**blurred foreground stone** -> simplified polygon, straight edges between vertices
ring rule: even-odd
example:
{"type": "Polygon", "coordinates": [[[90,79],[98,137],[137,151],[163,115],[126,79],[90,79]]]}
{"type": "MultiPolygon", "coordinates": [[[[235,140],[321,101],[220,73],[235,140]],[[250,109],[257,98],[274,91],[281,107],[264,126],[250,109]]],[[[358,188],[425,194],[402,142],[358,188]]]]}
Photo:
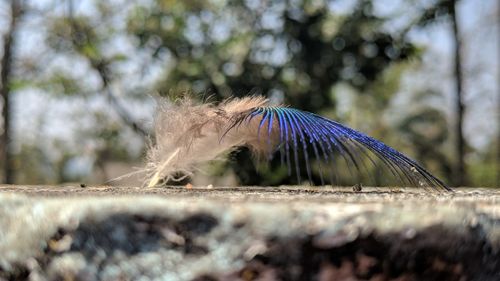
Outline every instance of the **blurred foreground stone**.
{"type": "Polygon", "coordinates": [[[416,189],[386,189],[364,188],[358,193],[351,188],[297,187],[263,188],[252,187],[232,188],[154,188],[146,189],[126,187],[50,187],[0,186],[0,280],[310,280],[500,280],[500,192],[492,189],[461,189],[452,194],[443,194],[416,189]]]}

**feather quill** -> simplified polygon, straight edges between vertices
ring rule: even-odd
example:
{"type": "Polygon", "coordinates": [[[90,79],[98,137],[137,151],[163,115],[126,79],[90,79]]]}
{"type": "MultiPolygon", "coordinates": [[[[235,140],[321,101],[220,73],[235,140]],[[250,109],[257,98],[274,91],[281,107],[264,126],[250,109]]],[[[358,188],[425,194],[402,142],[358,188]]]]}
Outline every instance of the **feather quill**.
{"type": "Polygon", "coordinates": [[[268,99],[258,96],[230,99],[218,104],[195,104],[189,99],[184,99],[177,103],[161,102],[155,121],[156,140],[148,152],[148,162],[146,168],[148,172],[148,186],[153,186],[166,179],[175,180],[174,176],[178,171],[188,175],[200,164],[216,159],[241,146],[247,146],[256,154],[269,156],[278,151],[281,155],[282,163],[286,163],[290,175],[294,162],[296,175],[300,177],[300,158],[304,159],[308,177],[311,179],[310,157],[321,163],[321,180],[323,184],[323,170],[334,163],[335,158],[340,155],[349,166],[354,166],[358,171],[367,170],[366,165],[362,158],[368,158],[374,166],[377,161],[388,168],[393,175],[405,183],[420,187],[433,187],[439,189],[450,190],[445,184],[413,160],[396,150],[373,138],[339,123],[315,114],[281,106],[268,106],[268,99]]]}

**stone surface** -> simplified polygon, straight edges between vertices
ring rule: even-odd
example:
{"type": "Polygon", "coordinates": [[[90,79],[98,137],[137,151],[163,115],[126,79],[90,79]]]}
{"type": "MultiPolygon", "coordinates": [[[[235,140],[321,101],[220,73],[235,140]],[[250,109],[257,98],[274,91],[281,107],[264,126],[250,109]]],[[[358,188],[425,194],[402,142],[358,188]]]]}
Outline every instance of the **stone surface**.
{"type": "Polygon", "coordinates": [[[363,188],[357,193],[350,188],[305,187],[175,188],[93,187],[68,186],[0,186],[0,280],[210,280],[500,280],[500,191],[493,189],[461,189],[451,193],[440,193],[418,189],[363,188]]]}

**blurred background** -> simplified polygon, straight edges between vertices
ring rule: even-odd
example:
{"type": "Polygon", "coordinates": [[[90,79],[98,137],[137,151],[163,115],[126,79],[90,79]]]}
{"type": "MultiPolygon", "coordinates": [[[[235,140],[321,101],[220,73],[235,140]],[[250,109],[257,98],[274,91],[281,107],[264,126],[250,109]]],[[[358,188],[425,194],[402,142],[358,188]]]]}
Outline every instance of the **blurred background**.
{"type": "MultiPolygon", "coordinates": [[[[210,96],[212,101],[258,93],[268,96],[273,101],[326,116],[380,139],[415,159],[451,186],[500,186],[500,116],[499,79],[500,8],[498,0],[314,0],[262,1],[186,0],[108,1],[0,0],[0,102],[2,114],[0,120],[0,182],[22,184],[53,184],[69,182],[101,183],[142,166],[144,153],[150,138],[155,107],[155,95],[175,97],[186,91],[201,101],[210,96]]],[[[230,161],[208,166],[192,180],[197,184],[248,185],[274,185],[294,183],[279,164],[259,165],[252,161],[249,152],[244,149],[231,154],[230,161]]],[[[119,184],[137,184],[140,177],[131,177],[119,184]]]]}

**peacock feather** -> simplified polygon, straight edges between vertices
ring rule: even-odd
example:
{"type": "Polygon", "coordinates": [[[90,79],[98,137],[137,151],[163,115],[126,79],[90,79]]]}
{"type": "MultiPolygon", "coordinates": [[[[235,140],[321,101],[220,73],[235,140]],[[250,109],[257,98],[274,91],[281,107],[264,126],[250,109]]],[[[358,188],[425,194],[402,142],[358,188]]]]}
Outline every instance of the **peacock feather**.
{"type": "Polygon", "coordinates": [[[148,153],[148,165],[146,169],[149,173],[148,185],[153,186],[163,179],[173,179],[173,175],[178,172],[189,174],[200,164],[217,158],[245,145],[257,154],[263,154],[270,158],[279,152],[282,164],[286,165],[289,176],[294,172],[300,184],[301,180],[301,161],[305,162],[306,173],[310,182],[313,172],[311,166],[312,161],[319,164],[319,172],[321,184],[325,184],[325,170],[333,184],[334,180],[332,175],[340,158],[344,161],[352,174],[369,171],[369,165],[376,168],[386,167],[392,176],[404,184],[420,187],[431,187],[443,190],[452,190],[441,181],[413,160],[382,142],[337,122],[315,114],[283,106],[268,106],[268,100],[262,97],[248,97],[227,100],[219,104],[194,104],[189,98],[175,104],[161,101],[155,123],[156,141],[148,153]]]}

